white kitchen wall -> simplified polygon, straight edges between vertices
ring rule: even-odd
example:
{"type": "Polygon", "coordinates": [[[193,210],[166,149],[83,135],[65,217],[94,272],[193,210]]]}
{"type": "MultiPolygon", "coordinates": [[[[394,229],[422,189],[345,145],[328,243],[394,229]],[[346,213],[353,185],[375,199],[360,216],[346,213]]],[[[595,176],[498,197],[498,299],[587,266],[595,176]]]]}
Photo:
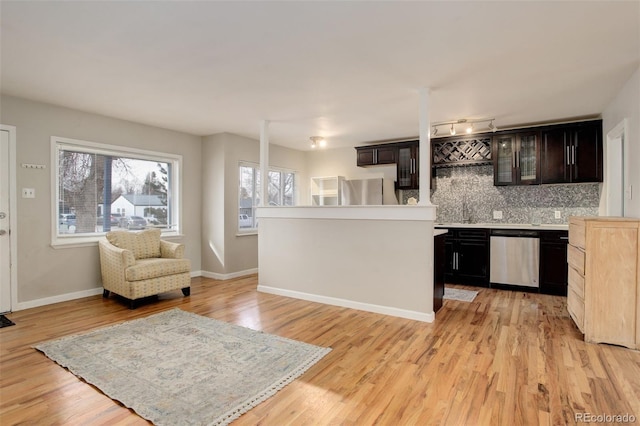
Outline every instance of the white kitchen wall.
{"type": "MultiPolygon", "coordinates": [[[[398,204],[395,190],[396,170],[396,165],[367,167],[368,168],[357,167],[356,148],[348,147],[346,148],[340,148],[311,151],[306,151],[307,165],[307,173],[309,177],[339,176],[343,176],[347,179],[356,179],[383,178],[383,204],[398,204]]],[[[303,184],[307,191],[304,197],[300,201],[300,205],[310,205],[310,196],[309,194],[310,180],[303,184]]]]}
{"type": "MultiPolygon", "coordinates": [[[[606,135],[626,117],[628,126],[624,149],[625,165],[625,189],[632,185],[632,199],[625,198],[625,216],[640,218],[640,93],[640,66],[625,84],[620,91],[602,113],[603,121],[603,133],[606,142],[606,135]]],[[[600,203],[601,211],[604,211],[604,194],[600,203]]]]}

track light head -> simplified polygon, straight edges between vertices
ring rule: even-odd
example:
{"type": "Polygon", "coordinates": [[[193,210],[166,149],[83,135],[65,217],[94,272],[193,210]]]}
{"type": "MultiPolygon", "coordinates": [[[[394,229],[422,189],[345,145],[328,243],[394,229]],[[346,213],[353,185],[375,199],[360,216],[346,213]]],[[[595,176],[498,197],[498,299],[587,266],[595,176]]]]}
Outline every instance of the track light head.
{"type": "Polygon", "coordinates": [[[456,130],[455,129],[454,124],[451,124],[450,133],[452,136],[456,134],[456,130]]]}

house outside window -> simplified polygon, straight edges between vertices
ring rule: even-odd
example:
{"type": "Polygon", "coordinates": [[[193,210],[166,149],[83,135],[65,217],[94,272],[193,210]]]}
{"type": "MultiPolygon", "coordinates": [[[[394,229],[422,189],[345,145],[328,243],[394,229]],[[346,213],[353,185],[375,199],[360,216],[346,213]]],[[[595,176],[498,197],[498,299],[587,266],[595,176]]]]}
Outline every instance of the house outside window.
{"type": "MultiPolygon", "coordinates": [[[[255,210],[260,202],[260,170],[259,165],[248,163],[241,163],[239,167],[239,197],[238,220],[238,227],[240,231],[255,231],[258,225],[255,216],[255,210]]],[[[271,168],[268,173],[268,201],[266,204],[270,206],[291,206],[295,205],[296,183],[295,172],[288,170],[271,168]]]]}
{"type": "Polygon", "coordinates": [[[52,241],[54,245],[91,243],[109,230],[130,229],[160,228],[164,235],[178,234],[180,230],[179,211],[179,174],[182,158],[178,155],[140,150],[57,137],[52,137],[52,156],[54,189],[52,208],[54,221],[52,225],[52,241]]]}

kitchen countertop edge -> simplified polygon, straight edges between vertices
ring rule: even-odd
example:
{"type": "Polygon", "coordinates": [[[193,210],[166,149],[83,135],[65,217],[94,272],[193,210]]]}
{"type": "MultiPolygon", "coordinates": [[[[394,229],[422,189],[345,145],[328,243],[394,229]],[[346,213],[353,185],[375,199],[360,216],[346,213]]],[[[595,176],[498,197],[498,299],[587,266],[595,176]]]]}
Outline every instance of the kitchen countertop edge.
{"type": "Polygon", "coordinates": [[[570,225],[566,224],[543,224],[539,225],[527,224],[494,223],[434,223],[434,227],[437,229],[448,228],[470,228],[493,229],[517,229],[540,230],[547,230],[568,231],[570,225]]]}

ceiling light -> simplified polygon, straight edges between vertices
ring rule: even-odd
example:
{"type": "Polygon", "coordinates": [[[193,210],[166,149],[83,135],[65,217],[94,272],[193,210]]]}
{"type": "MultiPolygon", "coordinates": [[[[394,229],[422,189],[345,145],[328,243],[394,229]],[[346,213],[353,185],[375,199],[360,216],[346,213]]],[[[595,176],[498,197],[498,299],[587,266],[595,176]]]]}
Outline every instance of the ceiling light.
{"type": "Polygon", "coordinates": [[[326,141],[323,137],[319,136],[312,136],[311,138],[310,136],[311,144],[311,148],[321,147],[322,148],[326,146],[326,141]]]}
{"type": "Polygon", "coordinates": [[[470,123],[468,127],[466,129],[466,133],[469,134],[473,132],[473,123],[470,123]]]}
{"type": "Polygon", "coordinates": [[[435,136],[437,135],[438,131],[437,127],[435,126],[433,126],[433,131],[432,135],[435,136]]]}
{"type": "Polygon", "coordinates": [[[452,136],[456,134],[456,131],[454,127],[454,124],[453,123],[451,124],[450,133],[452,136]]]}

